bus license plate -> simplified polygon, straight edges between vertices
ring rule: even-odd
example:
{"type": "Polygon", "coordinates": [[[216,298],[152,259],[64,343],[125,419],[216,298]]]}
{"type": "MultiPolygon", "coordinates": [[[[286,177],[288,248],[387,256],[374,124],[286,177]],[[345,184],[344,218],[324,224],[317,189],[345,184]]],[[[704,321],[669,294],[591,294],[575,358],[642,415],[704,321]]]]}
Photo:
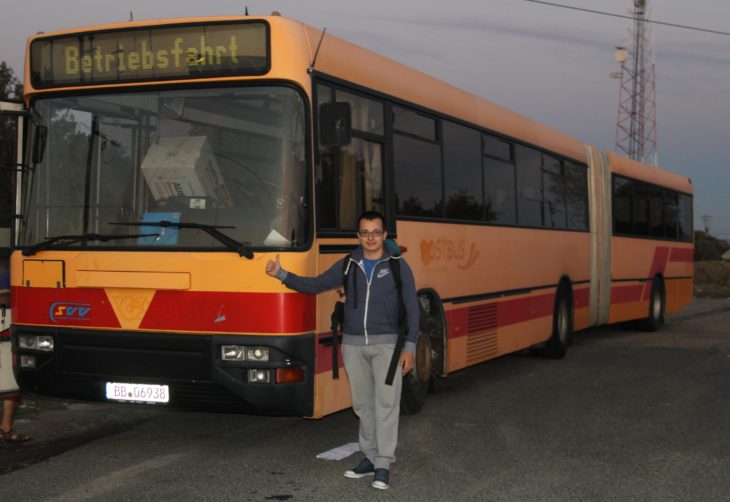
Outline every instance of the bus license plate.
{"type": "Polygon", "coordinates": [[[140,384],[130,383],[106,382],[106,398],[110,400],[135,402],[158,403],[169,403],[169,385],[140,384]]]}

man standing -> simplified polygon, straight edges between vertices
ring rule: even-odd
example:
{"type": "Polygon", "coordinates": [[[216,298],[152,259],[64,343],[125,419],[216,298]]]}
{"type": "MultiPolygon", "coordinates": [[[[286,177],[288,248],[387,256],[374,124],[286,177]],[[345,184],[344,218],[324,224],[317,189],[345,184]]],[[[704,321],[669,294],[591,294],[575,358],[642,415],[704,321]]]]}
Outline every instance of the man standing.
{"type": "Polygon", "coordinates": [[[372,486],[383,490],[389,487],[390,464],[395,461],[395,450],[397,443],[402,377],[413,369],[415,346],[419,330],[419,308],[413,273],[404,259],[385,246],[387,236],[383,216],[375,211],[365,211],[358,220],[358,236],[360,247],[347,257],[340,260],[318,277],[301,277],[282,269],[278,257],[266,264],[266,273],[281,280],[288,288],[304,293],[315,294],[343,286],[343,272],[348,280],[345,307],[342,350],[344,366],[348,376],[353,410],[360,419],[359,434],[360,449],[366,455],[357,466],[345,472],[347,478],[358,478],[374,475],[372,486]],[[391,267],[399,267],[402,285],[402,299],[407,317],[407,331],[404,348],[398,359],[402,372],[397,372],[391,385],[386,385],[386,376],[394,352],[399,331],[399,304],[398,289],[391,267]]]}

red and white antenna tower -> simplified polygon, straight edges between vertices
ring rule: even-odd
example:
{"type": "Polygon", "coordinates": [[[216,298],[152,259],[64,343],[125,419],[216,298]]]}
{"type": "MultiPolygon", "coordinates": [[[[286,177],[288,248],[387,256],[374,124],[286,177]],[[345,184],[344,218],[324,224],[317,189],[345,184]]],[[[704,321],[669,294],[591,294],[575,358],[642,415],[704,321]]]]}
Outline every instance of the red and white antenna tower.
{"type": "Polygon", "coordinates": [[[621,72],[612,73],[612,77],[620,79],[621,83],[620,87],[615,150],[633,159],[653,166],[657,166],[656,115],[655,84],[655,63],[653,39],[650,23],[646,22],[649,9],[649,0],[633,0],[633,21],[627,31],[628,44],[617,47],[616,59],[621,65],[621,72]]]}

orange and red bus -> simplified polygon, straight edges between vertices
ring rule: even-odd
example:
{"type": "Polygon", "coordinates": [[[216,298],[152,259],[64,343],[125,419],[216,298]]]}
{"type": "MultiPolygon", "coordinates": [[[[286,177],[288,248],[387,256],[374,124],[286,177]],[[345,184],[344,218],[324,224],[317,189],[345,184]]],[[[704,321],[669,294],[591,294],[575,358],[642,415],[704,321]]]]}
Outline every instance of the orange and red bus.
{"type": "Polygon", "coordinates": [[[355,247],[356,216],[365,208],[381,211],[415,273],[423,313],[416,368],[404,386],[404,410],[418,411],[433,379],[520,349],[535,348],[551,358],[564,356],[572,332],[601,324],[641,320],[650,330],[692,300],[692,184],[685,178],[613,155],[379,55],[294,20],[273,16],[142,21],[39,34],[28,41],[24,94],[29,120],[27,165],[20,189],[18,245],[12,256],[13,335],[18,381],[24,389],[85,399],[161,403],[187,407],[320,417],[350,406],[346,373],[333,379],[333,338],[328,326],[336,292],[314,296],[292,292],[264,274],[264,264],[278,253],[287,269],[306,276],[320,273],[355,247]]]}

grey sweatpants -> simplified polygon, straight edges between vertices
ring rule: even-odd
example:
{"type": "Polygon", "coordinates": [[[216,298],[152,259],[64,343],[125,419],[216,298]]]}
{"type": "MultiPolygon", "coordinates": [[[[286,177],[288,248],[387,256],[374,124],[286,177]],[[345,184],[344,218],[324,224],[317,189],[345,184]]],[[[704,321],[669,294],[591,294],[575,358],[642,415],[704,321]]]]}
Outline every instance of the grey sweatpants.
{"type": "Polygon", "coordinates": [[[348,376],[351,394],[353,410],[359,418],[359,442],[361,450],[373,463],[375,467],[389,469],[391,463],[395,461],[395,451],[398,439],[398,432],[402,378],[402,366],[397,367],[392,386],[386,385],[385,381],[395,344],[381,344],[364,346],[346,345],[342,346],[344,366],[348,376]]]}

